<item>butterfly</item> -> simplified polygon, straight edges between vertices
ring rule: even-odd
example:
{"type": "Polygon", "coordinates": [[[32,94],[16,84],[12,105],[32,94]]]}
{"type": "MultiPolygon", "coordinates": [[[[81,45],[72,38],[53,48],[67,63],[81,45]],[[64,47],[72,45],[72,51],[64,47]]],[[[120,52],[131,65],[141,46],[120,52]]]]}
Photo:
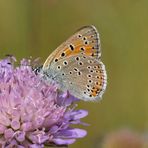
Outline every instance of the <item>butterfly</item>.
{"type": "Polygon", "coordinates": [[[85,26],[80,29],[73,35],[63,43],[55,50],[48,57],[43,65],[40,69],[44,79],[49,83],[53,82],[53,81],[57,83],[59,87],[60,90],[65,91],[69,90],[69,93],[78,98],[85,101],[90,101],[99,100],[102,96],[106,88],[107,82],[107,77],[105,67],[100,58],[101,58],[101,51],[100,40],[99,35],[96,28],[93,26],[85,26]]]}

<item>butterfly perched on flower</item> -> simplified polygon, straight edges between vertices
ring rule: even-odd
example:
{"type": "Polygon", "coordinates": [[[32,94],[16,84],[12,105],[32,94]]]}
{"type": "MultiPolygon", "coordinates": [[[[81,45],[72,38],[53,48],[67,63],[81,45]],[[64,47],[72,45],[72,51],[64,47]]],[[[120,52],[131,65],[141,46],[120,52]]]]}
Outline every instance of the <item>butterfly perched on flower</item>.
{"type": "Polygon", "coordinates": [[[85,26],[79,30],[67,40],[63,43],[55,50],[52,52],[46,60],[42,67],[40,67],[40,70],[38,69],[42,75],[45,80],[49,83],[53,81],[57,83],[59,87],[59,89],[63,91],[67,90],[74,96],[85,101],[90,101],[97,100],[101,98],[106,88],[107,81],[107,77],[105,67],[101,60],[101,51],[99,34],[94,26],[85,26]]]}

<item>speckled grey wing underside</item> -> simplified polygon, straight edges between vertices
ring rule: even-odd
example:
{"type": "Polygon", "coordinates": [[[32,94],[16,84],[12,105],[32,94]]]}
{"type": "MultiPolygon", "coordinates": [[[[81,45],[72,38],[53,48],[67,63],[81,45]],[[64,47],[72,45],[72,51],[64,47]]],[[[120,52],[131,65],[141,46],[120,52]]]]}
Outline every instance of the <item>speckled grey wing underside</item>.
{"type": "Polygon", "coordinates": [[[68,58],[70,59],[64,59],[59,62],[61,63],[52,63],[50,67],[46,72],[49,74],[47,79],[48,80],[50,81],[52,78],[52,80],[56,81],[59,85],[60,89],[64,91],[67,90],[72,94],[78,98],[88,101],[92,101],[101,98],[102,95],[106,87],[106,77],[104,76],[105,68],[103,63],[99,60],[95,60],[91,57],[90,57],[83,55],[76,56],[70,57],[68,58]],[[50,77],[51,79],[48,79],[50,77]]]}

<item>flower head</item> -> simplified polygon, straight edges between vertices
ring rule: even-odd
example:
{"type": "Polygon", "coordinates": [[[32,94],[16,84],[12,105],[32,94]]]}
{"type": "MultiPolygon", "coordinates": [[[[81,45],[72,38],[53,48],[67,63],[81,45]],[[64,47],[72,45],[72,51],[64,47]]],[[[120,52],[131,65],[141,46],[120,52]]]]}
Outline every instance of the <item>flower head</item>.
{"type": "Polygon", "coordinates": [[[17,146],[22,148],[24,147],[37,148],[44,147],[44,145],[67,145],[71,144],[75,142],[76,138],[81,138],[86,135],[86,131],[81,129],[71,127],[72,124],[81,124],[80,119],[84,117],[88,114],[86,110],[75,110],[75,106],[71,106],[78,100],[66,92],[58,92],[57,87],[55,84],[50,85],[43,81],[39,76],[35,74],[30,65],[30,61],[22,59],[20,66],[14,67],[13,61],[15,61],[15,57],[4,59],[0,61],[0,147],[10,147],[17,146]]]}

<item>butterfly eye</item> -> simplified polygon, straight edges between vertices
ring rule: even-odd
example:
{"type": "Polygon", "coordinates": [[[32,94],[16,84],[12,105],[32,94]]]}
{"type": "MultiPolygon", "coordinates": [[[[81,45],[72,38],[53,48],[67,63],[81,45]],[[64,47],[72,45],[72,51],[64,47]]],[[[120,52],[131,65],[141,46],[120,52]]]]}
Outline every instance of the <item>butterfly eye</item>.
{"type": "Polygon", "coordinates": [[[59,61],[57,60],[59,59],[55,59],[55,62],[59,61]]]}
{"type": "Polygon", "coordinates": [[[42,68],[42,66],[40,66],[38,67],[33,69],[33,70],[37,76],[38,73],[39,74],[42,68]]]}

